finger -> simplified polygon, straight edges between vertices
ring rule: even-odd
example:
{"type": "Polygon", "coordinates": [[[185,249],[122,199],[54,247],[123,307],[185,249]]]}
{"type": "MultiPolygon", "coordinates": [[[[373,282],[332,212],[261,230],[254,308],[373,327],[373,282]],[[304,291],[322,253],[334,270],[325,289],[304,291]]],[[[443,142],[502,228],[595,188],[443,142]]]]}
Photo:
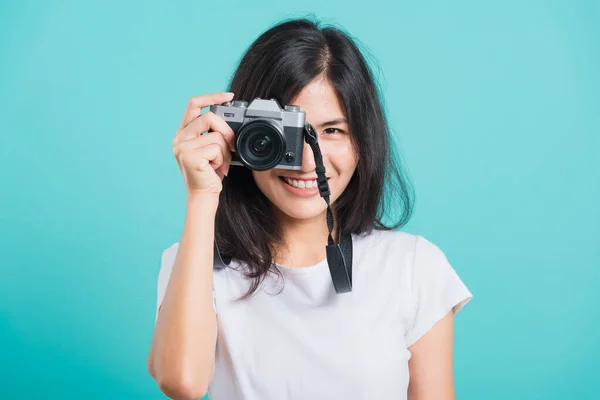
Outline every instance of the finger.
{"type": "MultiPolygon", "coordinates": [[[[209,161],[208,164],[217,174],[222,181],[224,175],[226,175],[229,168],[229,164],[230,160],[227,159],[227,154],[231,154],[228,152],[223,154],[222,147],[215,143],[202,147],[198,151],[198,155],[209,161]]],[[[206,165],[200,167],[205,169],[206,165]]]]}
{"type": "Polygon", "coordinates": [[[221,146],[215,143],[202,147],[196,150],[196,156],[201,160],[198,162],[198,166],[200,170],[205,170],[205,161],[203,162],[201,161],[206,160],[213,170],[219,169],[224,163],[224,157],[221,146]]]}
{"type": "Polygon", "coordinates": [[[182,143],[178,147],[174,149],[174,151],[176,158],[179,154],[183,153],[212,144],[216,144],[220,146],[226,164],[229,164],[231,157],[231,153],[227,144],[224,138],[220,132],[213,131],[209,133],[195,138],[182,143]]]}
{"type": "Polygon", "coordinates": [[[217,104],[221,104],[233,99],[234,94],[229,92],[218,92],[199,96],[191,97],[189,101],[181,123],[179,129],[180,130],[186,127],[192,121],[200,116],[202,108],[217,104]]]}
{"type": "Polygon", "coordinates": [[[200,117],[193,121],[186,127],[178,132],[173,142],[173,146],[177,146],[181,143],[198,137],[208,131],[215,131],[220,132],[228,145],[230,151],[234,151],[235,147],[234,143],[235,139],[235,134],[229,125],[220,117],[209,111],[204,114],[200,117]]]}
{"type": "Polygon", "coordinates": [[[182,153],[176,157],[182,171],[189,170],[207,171],[207,168],[216,169],[222,165],[223,157],[220,146],[216,144],[209,144],[209,145],[196,149],[190,152],[182,153]]]}
{"type": "Polygon", "coordinates": [[[182,143],[174,149],[174,154],[177,159],[180,154],[185,154],[193,152],[197,149],[210,145],[215,144],[219,146],[223,155],[222,170],[221,172],[226,175],[230,166],[231,158],[231,153],[225,140],[220,133],[215,131],[187,141],[182,143]]]}

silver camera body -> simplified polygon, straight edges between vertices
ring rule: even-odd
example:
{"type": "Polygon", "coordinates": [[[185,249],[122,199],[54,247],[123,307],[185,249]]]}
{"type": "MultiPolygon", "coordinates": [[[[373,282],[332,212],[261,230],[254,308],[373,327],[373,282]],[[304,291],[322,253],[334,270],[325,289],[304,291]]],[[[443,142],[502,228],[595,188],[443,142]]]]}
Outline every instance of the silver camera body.
{"type": "Polygon", "coordinates": [[[239,100],[211,106],[209,110],[227,122],[234,132],[235,136],[235,151],[232,155],[231,165],[242,165],[254,170],[266,170],[274,168],[293,170],[301,169],[304,144],[304,135],[306,118],[305,113],[299,106],[287,105],[282,109],[276,99],[266,99],[256,98],[251,102],[239,100]]]}

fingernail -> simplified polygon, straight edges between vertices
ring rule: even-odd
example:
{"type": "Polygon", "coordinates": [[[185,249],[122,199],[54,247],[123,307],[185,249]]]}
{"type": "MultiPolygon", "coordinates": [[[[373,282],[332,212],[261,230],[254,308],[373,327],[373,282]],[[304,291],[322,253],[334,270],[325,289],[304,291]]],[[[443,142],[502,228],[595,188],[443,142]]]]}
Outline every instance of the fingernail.
{"type": "Polygon", "coordinates": [[[223,92],[223,95],[227,97],[233,97],[234,95],[234,93],[232,92],[223,92]]]}

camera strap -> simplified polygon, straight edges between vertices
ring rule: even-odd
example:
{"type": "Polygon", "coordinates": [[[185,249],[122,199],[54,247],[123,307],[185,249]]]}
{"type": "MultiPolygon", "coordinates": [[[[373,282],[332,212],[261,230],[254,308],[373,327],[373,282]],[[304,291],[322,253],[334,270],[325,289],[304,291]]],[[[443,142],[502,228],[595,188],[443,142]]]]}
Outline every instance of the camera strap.
{"type": "Polygon", "coordinates": [[[352,239],[351,235],[340,235],[340,243],[336,244],[333,238],[332,234],[334,222],[333,214],[330,203],[330,192],[328,182],[326,176],[326,171],[318,142],[318,136],[316,131],[312,125],[306,122],[304,132],[304,138],[311,148],[314,156],[316,166],[317,180],[320,196],[323,197],[327,205],[327,210],[326,219],[329,231],[328,238],[328,243],[326,247],[327,260],[334,287],[337,293],[345,293],[352,291],[352,239]]]}

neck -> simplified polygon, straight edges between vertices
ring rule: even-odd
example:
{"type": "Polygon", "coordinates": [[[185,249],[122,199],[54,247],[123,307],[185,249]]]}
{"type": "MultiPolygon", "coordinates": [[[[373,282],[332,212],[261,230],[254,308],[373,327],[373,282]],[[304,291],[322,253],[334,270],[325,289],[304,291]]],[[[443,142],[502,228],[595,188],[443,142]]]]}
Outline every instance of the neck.
{"type": "MultiPolygon", "coordinates": [[[[298,268],[311,266],[326,258],[326,248],[328,236],[328,229],[326,219],[326,212],[310,219],[299,220],[290,217],[277,210],[277,218],[282,234],[282,243],[277,249],[275,260],[278,263],[289,267],[298,268]]],[[[333,238],[336,240],[336,225],[334,220],[333,238]]]]}

